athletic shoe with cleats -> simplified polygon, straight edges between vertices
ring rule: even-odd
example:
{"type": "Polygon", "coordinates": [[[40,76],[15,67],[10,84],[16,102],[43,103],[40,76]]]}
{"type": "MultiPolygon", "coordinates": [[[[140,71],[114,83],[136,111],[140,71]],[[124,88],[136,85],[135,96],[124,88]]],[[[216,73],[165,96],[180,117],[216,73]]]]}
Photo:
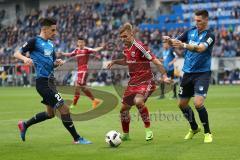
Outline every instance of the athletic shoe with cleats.
{"type": "Polygon", "coordinates": [[[92,107],[93,109],[97,108],[97,107],[100,103],[101,101],[98,99],[94,99],[92,103],[92,107]]]}
{"type": "Polygon", "coordinates": [[[213,140],[212,135],[213,134],[207,133],[205,133],[204,136],[204,143],[212,143],[213,140]]]}
{"type": "Polygon", "coordinates": [[[194,135],[201,131],[201,128],[198,127],[196,130],[189,129],[189,131],[184,138],[186,140],[192,139],[194,135]]]}
{"type": "Polygon", "coordinates": [[[146,138],[145,136],[146,141],[149,141],[153,139],[153,132],[149,129],[147,129],[146,132],[146,138]]]}
{"type": "Polygon", "coordinates": [[[127,141],[131,140],[129,134],[130,133],[125,133],[121,134],[121,137],[120,137],[122,141],[127,141]]]}
{"type": "Polygon", "coordinates": [[[92,142],[88,140],[83,138],[84,137],[80,137],[78,140],[73,142],[75,144],[92,144],[92,142]]]}
{"type": "Polygon", "coordinates": [[[18,127],[20,132],[20,136],[23,142],[24,140],[25,142],[25,137],[27,128],[25,127],[25,123],[23,121],[19,121],[18,123],[18,127]]]}

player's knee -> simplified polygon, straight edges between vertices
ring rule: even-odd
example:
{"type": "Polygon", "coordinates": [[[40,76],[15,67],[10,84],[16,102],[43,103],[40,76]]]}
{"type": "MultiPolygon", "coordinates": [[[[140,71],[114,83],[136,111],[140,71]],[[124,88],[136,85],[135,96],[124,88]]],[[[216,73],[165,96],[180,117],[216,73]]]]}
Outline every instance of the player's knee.
{"type": "Polygon", "coordinates": [[[69,106],[68,108],[65,104],[59,108],[58,109],[61,114],[69,114],[70,113],[69,106]]]}
{"type": "Polygon", "coordinates": [[[179,101],[178,104],[179,109],[180,108],[184,108],[188,106],[188,103],[184,101],[179,101]]]}
{"type": "Polygon", "coordinates": [[[203,101],[194,101],[194,104],[195,108],[200,108],[204,105],[203,101]]]}
{"type": "Polygon", "coordinates": [[[80,86],[80,88],[82,91],[86,91],[86,87],[82,86],[80,86]]]}
{"type": "Polygon", "coordinates": [[[120,114],[127,112],[129,112],[129,107],[125,105],[123,105],[120,110],[120,114]]]}
{"type": "Polygon", "coordinates": [[[134,102],[135,104],[138,108],[144,106],[144,100],[140,98],[136,98],[138,99],[134,99],[134,102]]]}
{"type": "Polygon", "coordinates": [[[54,112],[47,112],[48,119],[54,118],[55,116],[54,112]]]}

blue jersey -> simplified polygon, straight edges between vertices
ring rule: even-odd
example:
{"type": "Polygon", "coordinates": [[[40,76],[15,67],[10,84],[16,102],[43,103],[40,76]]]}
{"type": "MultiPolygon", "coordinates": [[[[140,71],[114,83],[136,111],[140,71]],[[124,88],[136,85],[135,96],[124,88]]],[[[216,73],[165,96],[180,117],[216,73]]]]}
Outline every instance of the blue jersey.
{"type": "Polygon", "coordinates": [[[163,56],[163,64],[166,71],[172,71],[174,70],[174,66],[172,63],[169,67],[169,63],[174,60],[175,57],[176,59],[176,55],[173,50],[173,49],[170,48],[166,50],[163,50],[162,54],[163,56]]]}
{"type": "Polygon", "coordinates": [[[206,50],[200,53],[188,50],[185,50],[184,56],[185,62],[184,60],[183,72],[188,73],[206,72],[211,70],[211,55],[213,47],[215,41],[215,37],[213,33],[212,34],[210,30],[205,30],[200,33],[199,33],[197,28],[195,27],[194,27],[189,30],[185,31],[182,35],[180,35],[177,39],[183,42],[185,42],[189,44],[200,45],[198,44],[202,43],[206,46],[206,50]]]}
{"type": "Polygon", "coordinates": [[[23,54],[27,52],[30,52],[30,57],[33,61],[35,67],[36,73],[37,78],[44,77],[48,78],[51,74],[52,75],[54,68],[54,62],[56,59],[54,47],[52,41],[43,39],[39,36],[36,37],[28,41],[20,48],[20,52],[23,54]]]}

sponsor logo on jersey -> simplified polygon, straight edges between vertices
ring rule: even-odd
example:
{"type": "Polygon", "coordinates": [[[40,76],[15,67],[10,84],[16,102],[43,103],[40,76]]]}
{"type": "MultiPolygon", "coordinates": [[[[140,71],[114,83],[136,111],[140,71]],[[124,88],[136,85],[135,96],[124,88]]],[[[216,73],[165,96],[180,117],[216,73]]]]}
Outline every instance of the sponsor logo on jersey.
{"type": "Polygon", "coordinates": [[[135,57],[136,53],[135,52],[131,52],[131,57],[135,57]]]}

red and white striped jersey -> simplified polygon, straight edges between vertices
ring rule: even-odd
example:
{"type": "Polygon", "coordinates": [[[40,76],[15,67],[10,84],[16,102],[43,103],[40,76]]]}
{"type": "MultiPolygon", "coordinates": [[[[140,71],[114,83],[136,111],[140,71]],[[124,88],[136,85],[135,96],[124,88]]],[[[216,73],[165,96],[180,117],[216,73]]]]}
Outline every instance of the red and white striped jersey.
{"type": "Polygon", "coordinates": [[[154,59],[156,58],[154,54],[152,54],[149,48],[141,42],[139,41],[134,40],[131,47],[130,48],[126,48],[125,46],[123,53],[125,55],[125,59],[128,65],[130,78],[129,85],[137,85],[146,83],[153,79],[153,74],[150,66],[150,62],[154,59]]]}
{"type": "Polygon", "coordinates": [[[79,71],[85,70],[89,69],[88,68],[89,55],[95,51],[91,48],[84,47],[83,49],[76,48],[76,49],[72,51],[70,56],[76,56],[77,60],[78,68],[79,71]]]}

